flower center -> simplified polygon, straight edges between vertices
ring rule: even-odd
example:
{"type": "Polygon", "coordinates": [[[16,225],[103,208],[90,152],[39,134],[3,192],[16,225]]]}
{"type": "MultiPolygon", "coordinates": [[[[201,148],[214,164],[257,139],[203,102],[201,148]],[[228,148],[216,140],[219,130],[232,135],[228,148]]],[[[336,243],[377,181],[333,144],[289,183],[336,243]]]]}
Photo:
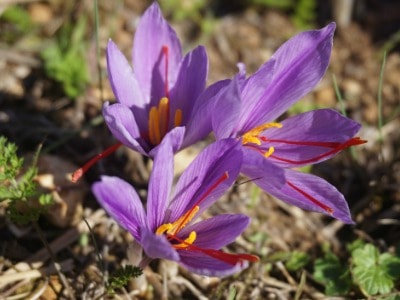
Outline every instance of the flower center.
{"type": "Polygon", "coordinates": [[[200,209],[200,203],[206,199],[210,194],[213,191],[224,181],[229,177],[227,171],[213,184],[207,190],[195,203],[193,207],[173,223],[167,223],[163,224],[156,229],[156,234],[159,235],[165,234],[174,249],[199,252],[216,259],[232,265],[242,264],[246,261],[255,262],[259,261],[259,257],[249,254],[234,254],[226,253],[220,250],[203,248],[197,246],[193,244],[197,238],[197,234],[195,231],[191,231],[186,239],[182,239],[176,235],[180,232],[194,217],[200,209]]]}
{"type": "MultiPolygon", "coordinates": [[[[148,136],[149,140],[152,145],[158,145],[169,130],[170,116],[170,109],[169,100],[167,97],[163,97],[159,102],[158,106],[152,106],[149,113],[148,124],[149,132],[148,136]]],[[[182,109],[177,109],[174,114],[174,119],[173,128],[181,125],[182,121],[182,109]]]]}
{"type": "Polygon", "coordinates": [[[267,151],[265,151],[265,152],[258,148],[252,145],[246,145],[249,144],[254,144],[260,146],[265,139],[265,137],[260,136],[266,129],[273,128],[282,128],[282,124],[281,123],[273,122],[269,122],[271,123],[266,123],[256,127],[248,131],[244,134],[242,136],[242,144],[254,149],[255,149],[266,157],[268,157],[272,155],[275,150],[273,146],[269,147],[267,151]]]}
{"type": "Polygon", "coordinates": [[[157,228],[156,233],[157,235],[165,234],[170,242],[175,249],[186,249],[196,240],[197,234],[195,231],[190,232],[189,236],[185,240],[181,240],[176,236],[179,232],[182,229],[191,221],[198,212],[200,208],[200,203],[206,199],[210,194],[214,190],[224,181],[229,177],[226,171],[216,182],[209,187],[206,191],[195,203],[191,209],[190,209],[183,215],[173,223],[167,223],[163,224],[157,228]],[[180,241],[180,243],[176,245],[176,241],[180,241]]]}
{"type": "MultiPolygon", "coordinates": [[[[179,231],[185,227],[188,222],[190,222],[199,210],[199,206],[197,205],[187,212],[176,221],[172,223],[167,223],[163,224],[157,228],[156,233],[158,235],[166,234],[168,239],[172,242],[174,237],[179,231]]],[[[185,240],[178,244],[171,245],[176,249],[184,249],[191,245],[196,240],[197,234],[195,231],[191,231],[189,235],[185,240]]]]}
{"type": "MultiPolygon", "coordinates": [[[[158,145],[169,130],[170,126],[170,111],[169,88],[169,81],[168,77],[169,73],[169,49],[165,44],[162,48],[162,54],[164,58],[164,90],[165,96],[160,99],[158,106],[152,106],[149,112],[148,125],[148,138],[150,143],[154,146],[158,145]]],[[[174,117],[173,128],[182,125],[182,109],[177,109],[174,113],[174,117]]]]}

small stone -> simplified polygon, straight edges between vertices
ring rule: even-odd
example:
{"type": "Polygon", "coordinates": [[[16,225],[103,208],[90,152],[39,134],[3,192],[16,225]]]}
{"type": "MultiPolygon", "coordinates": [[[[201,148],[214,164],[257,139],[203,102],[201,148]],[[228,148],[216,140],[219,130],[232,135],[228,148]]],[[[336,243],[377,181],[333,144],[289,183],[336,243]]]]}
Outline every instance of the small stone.
{"type": "Polygon", "coordinates": [[[358,81],[350,79],[348,79],[344,81],[342,85],[343,91],[343,95],[345,99],[350,100],[359,100],[361,96],[362,91],[362,87],[360,83],[358,81]]]}
{"type": "Polygon", "coordinates": [[[50,21],[53,17],[53,13],[50,7],[47,5],[40,3],[34,3],[29,6],[29,10],[30,16],[32,21],[39,24],[45,24],[50,21]]]}
{"type": "Polygon", "coordinates": [[[333,107],[336,105],[337,99],[334,89],[332,86],[327,86],[319,88],[315,92],[315,100],[317,104],[323,107],[333,107]]]}

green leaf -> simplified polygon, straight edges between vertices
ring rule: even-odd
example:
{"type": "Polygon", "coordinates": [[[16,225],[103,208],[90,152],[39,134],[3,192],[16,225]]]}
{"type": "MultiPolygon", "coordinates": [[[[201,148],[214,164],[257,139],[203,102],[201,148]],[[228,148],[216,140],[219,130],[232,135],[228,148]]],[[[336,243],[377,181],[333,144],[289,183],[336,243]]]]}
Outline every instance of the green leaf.
{"type": "Polygon", "coordinates": [[[324,257],[316,260],[314,266],[314,271],[313,276],[315,280],[319,282],[325,286],[325,294],[332,296],[335,295],[344,295],[348,293],[351,286],[351,282],[350,273],[347,267],[343,266],[337,256],[330,251],[327,251],[324,257]]]}
{"type": "Polygon", "coordinates": [[[378,249],[373,244],[366,244],[364,247],[355,249],[352,253],[352,257],[354,266],[352,271],[355,281],[358,283],[361,290],[366,296],[389,293],[393,288],[396,280],[398,280],[400,276],[400,258],[388,253],[380,254],[378,249]]]}
{"type": "Polygon", "coordinates": [[[378,266],[370,269],[366,269],[362,266],[358,266],[353,269],[353,273],[355,280],[359,283],[360,287],[364,294],[369,295],[383,294],[390,292],[394,285],[393,281],[387,273],[383,269],[378,266]]]}
{"type": "Polygon", "coordinates": [[[113,293],[115,289],[121,288],[128,283],[131,278],[135,278],[141,276],[143,273],[142,269],[136,266],[127,265],[127,266],[121,268],[115,271],[113,275],[110,278],[108,283],[107,288],[108,293],[113,293]]]}
{"type": "Polygon", "coordinates": [[[398,294],[394,294],[396,295],[390,295],[382,297],[377,298],[377,300],[400,300],[400,295],[398,294]]]}
{"type": "Polygon", "coordinates": [[[86,18],[80,18],[76,24],[66,24],[58,34],[57,43],[49,46],[42,52],[46,74],[57,81],[60,82],[66,95],[72,98],[75,98],[81,94],[89,81],[89,77],[85,54],[85,42],[86,18]]]}
{"type": "Polygon", "coordinates": [[[301,269],[307,265],[309,263],[310,259],[309,255],[307,253],[299,251],[293,251],[291,254],[290,258],[287,260],[285,264],[286,268],[290,271],[296,271],[301,269]]]}

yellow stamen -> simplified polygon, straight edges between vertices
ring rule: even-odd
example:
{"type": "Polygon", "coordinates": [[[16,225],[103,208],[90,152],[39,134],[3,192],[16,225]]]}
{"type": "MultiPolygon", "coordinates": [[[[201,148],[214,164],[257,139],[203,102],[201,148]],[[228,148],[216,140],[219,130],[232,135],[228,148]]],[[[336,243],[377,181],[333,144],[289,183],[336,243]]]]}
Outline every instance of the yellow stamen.
{"type": "Polygon", "coordinates": [[[183,243],[177,244],[172,246],[176,249],[184,249],[188,247],[188,245],[191,245],[195,241],[197,237],[197,233],[194,231],[193,231],[189,234],[188,238],[185,239],[183,243]]]}
{"type": "Polygon", "coordinates": [[[269,147],[268,151],[264,153],[264,157],[268,158],[270,156],[274,153],[275,150],[273,146],[269,147]]]}
{"type": "Polygon", "coordinates": [[[157,145],[160,143],[161,139],[159,127],[159,118],[158,111],[157,107],[153,107],[150,109],[149,116],[149,137],[150,141],[153,145],[157,145]]]}
{"type": "Polygon", "coordinates": [[[199,210],[199,206],[196,206],[190,210],[173,223],[167,223],[162,225],[157,228],[156,233],[160,235],[165,233],[173,235],[176,235],[179,231],[185,227],[187,223],[191,221],[195,215],[199,210]]]}
{"type": "Polygon", "coordinates": [[[243,144],[252,143],[257,145],[261,145],[261,140],[259,137],[259,135],[269,128],[281,128],[283,124],[275,122],[269,122],[271,123],[266,123],[256,127],[250,130],[244,134],[242,136],[242,142],[243,144]]]}
{"type": "Polygon", "coordinates": [[[158,227],[156,231],[156,234],[159,235],[163,234],[163,233],[167,232],[173,227],[172,223],[167,223],[165,224],[164,224],[158,227]]]}
{"type": "Polygon", "coordinates": [[[182,111],[181,109],[177,109],[175,112],[174,125],[176,127],[180,126],[182,122],[182,111]]]}
{"type": "Polygon", "coordinates": [[[159,124],[160,126],[160,134],[161,138],[163,138],[168,130],[169,124],[169,102],[168,98],[165,97],[161,98],[161,99],[159,103],[158,110],[158,114],[160,122],[159,124]]]}
{"type": "MultiPolygon", "coordinates": [[[[169,130],[170,124],[170,109],[169,100],[166,96],[160,99],[158,106],[152,106],[149,112],[148,126],[149,130],[148,135],[149,142],[154,146],[160,144],[162,140],[169,130]]],[[[174,127],[181,126],[182,122],[182,118],[183,113],[181,109],[177,109],[174,114],[174,127]]]]}

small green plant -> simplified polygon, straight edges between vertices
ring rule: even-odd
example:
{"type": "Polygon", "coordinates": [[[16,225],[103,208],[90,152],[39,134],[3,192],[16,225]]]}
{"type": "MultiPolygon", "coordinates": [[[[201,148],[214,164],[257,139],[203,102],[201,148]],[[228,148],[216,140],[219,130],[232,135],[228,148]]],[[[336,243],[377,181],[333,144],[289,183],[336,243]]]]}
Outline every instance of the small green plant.
{"type": "Polygon", "coordinates": [[[284,262],[286,268],[290,271],[298,271],[302,269],[308,264],[310,260],[310,256],[306,253],[301,251],[294,251],[290,252],[284,251],[279,251],[268,257],[268,261],[274,262],[275,261],[280,261],[284,262]]]}
{"type": "Polygon", "coordinates": [[[0,39],[5,41],[11,43],[15,42],[19,37],[31,31],[34,27],[30,18],[29,13],[25,9],[20,6],[15,5],[11,5],[4,10],[0,17],[0,23],[1,21],[0,27],[2,27],[1,33],[0,35],[0,39]]]}
{"type": "Polygon", "coordinates": [[[260,5],[269,8],[282,10],[287,12],[291,17],[295,26],[300,29],[306,29],[311,28],[316,18],[316,10],[317,4],[316,0],[253,0],[247,0],[248,5],[260,5]]]}
{"type": "Polygon", "coordinates": [[[286,268],[290,271],[297,271],[302,269],[308,264],[310,260],[310,256],[306,253],[301,251],[293,251],[288,259],[285,264],[286,268]]]}
{"type": "Polygon", "coordinates": [[[0,202],[5,202],[7,207],[7,216],[13,221],[20,224],[25,224],[37,220],[39,217],[45,210],[48,205],[52,203],[52,198],[50,194],[39,194],[37,190],[37,184],[34,180],[38,171],[36,166],[35,166],[39,151],[36,154],[32,165],[27,168],[23,173],[21,172],[23,165],[23,159],[18,157],[16,145],[7,141],[6,137],[0,136],[0,202]],[[38,199],[39,206],[35,201],[30,201],[34,198],[38,199]]]}
{"type": "Polygon", "coordinates": [[[289,9],[293,7],[294,5],[294,0],[249,0],[250,4],[262,5],[262,6],[279,9],[289,9]]]}
{"type": "Polygon", "coordinates": [[[67,24],[62,28],[57,36],[56,42],[52,44],[42,52],[42,56],[44,63],[46,74],[50,77],[61,83],[65,94],[69,97],[75,98],[81,94],[89,81],[88,70],[85,55],[86,48],[84,40],[86,27],[86,19],[81,17],[76,24],[67,24]]]}
{"type": "Polygon", "coordinates": [[[127,265],[127,266],[121,268],[116,270],[109,280],[107,286],[107,293],[112,294],[116,291],[114,290],[121,288],[127,284],[131,278],[135,278],[141,276],[143,273],[142,269],[136,266],[127,265]]]}
{"type": "Polygon", "coordinates": [[[367,244],[362,247],[355,249],[352,253],[352,272],[354,280],[359,286],[364,295],[367,296],[382,294],[386,294],[392,291],[395,285],[395,282],[400,279],[400,258],[389,253],[380,253],[378,249],[372,244],[367,244]]]}
{"type": "Polygon", "coordinates": [[[313,275],[315,280],[316,280],[325,286],[325,294],[330,296],[339,295],[345,295],[349,292],[351,285],[351,279],[350,272],[347,266],[343,265],[337,256],[328,249],[327,249],[323,258],[317,259],[314,264],[314,271],[313,275]]]}
{"type": "Polygon", "coordinates": [[[364,296],[368,297],[373,296],[383,296],[387,298],[380,298],[381,299],[390,299],[388,294],[398,292],[394,286],[400,281],[400,257],[398,254],[394,255],[388,252],[382,253],[373,244],[366,244],[358,240],[347,247],[351,253],[351,260],[344,263],[333,253],[329,249],[325,250],[325,257],[315,260],[313,278],[325,286],[325,294],[330,296],[337,295],[345,296],[351,291],[352,287],[357,286],[364,296]]]}
{"type": "Polygon", "coordinates": [[[316,19],[316,10],[317,4],[315,0],[298,0],[294,8],[294,12],[292,16],[293,21],[296,27],[300,29],[307,29],[312,27],[316,19]]]}
{"type": "Polygon", "coordinates": [[[190,19],[196,22],[201,23],[202,17],[201,12],[208,6],[207,0],[195,0],[191,1],[173,0],[166,0],[159,3],[162,7],[162,8],[167,14],[171,15],[172,19],[176,21],[181,21],[186,19],[190,19]]]}

